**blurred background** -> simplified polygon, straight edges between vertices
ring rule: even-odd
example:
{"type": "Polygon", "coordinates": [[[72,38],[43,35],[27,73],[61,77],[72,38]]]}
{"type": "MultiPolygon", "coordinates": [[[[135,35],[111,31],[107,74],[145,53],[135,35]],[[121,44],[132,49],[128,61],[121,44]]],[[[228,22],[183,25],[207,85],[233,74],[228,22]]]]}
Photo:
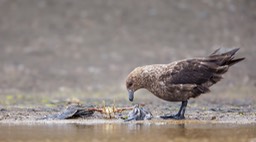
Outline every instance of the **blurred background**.
{"type": "MultiPolygon", "coordinates": [[[[200,0],[196,1],[182,0],[82,0],[0,0],[0,103],[9,105],[22,104],[37,104],[46,103],[55,99],[59,100],[69,98],[88,99],[92,98],[121,99],[127,100],[127,92],[125,88],[125,80],[128,73],[135,67],[148,64],[165,63],[185,58],[206,56],[219,47],[231,48],[240,47],[239,56],[246,56],[246,60],[232,67],[221,82],[214,86],[210,95],[204,95],[201,99],[213,99],[222,98],[227,101],[233,98],[244,99],[248,101],[255,99],[256,83],[256,68],[255,64],[256,54],[256,0],[200,0]]],[[[143,97],[153,97],[153,95],[137,95],[143,97]]],[[[149,92],[143,91],[137,94],[150,94],[149,92]]]]}

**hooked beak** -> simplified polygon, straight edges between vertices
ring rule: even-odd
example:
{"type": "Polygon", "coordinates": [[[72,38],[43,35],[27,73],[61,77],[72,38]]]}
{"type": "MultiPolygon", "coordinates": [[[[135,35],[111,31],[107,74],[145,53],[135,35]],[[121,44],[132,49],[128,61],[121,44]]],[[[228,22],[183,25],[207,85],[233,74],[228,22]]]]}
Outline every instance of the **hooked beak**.
{"type": "Polygon", "coordinates": [[[129,98],[130,101],[132,102],[134,98],[134,92],[132,90],[128,90],[129,98]]]}

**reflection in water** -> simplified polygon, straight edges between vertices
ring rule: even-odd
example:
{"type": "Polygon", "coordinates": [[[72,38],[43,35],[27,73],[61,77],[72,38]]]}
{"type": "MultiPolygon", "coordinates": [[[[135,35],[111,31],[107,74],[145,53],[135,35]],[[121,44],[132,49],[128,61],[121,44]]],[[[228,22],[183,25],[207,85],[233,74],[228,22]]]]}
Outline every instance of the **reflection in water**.
{"type": "Polygon", "coordinates": [[[46,141],[50,142],[69,141],[112,141],[110,142],[131,141],[151,142],[160,141],[224,141],[229,142],[252,141],[256,140],[256,125],[235,125],[231,124],[227,125],[219,124],[186,124],[172,125],[168,124],[164,125],[146,124],[136,124],[129,123],[125,124],[104,124],[92,125],[70,124],[42,124],[28,125],[0,124],[0,142],[11,141],[32,141],[37,142],[46,141]]]}

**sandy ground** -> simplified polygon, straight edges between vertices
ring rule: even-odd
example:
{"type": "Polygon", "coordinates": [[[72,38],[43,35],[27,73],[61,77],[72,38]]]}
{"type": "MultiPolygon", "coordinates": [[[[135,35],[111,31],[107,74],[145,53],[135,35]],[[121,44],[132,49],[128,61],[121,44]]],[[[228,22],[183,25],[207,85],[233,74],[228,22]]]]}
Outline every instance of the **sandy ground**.
{"type": "MultiPolygon", "coordinates": [[[[154,118],[150,121],[140,121],[140,123],[201,123],[226,123],[247,124],[256,123],[256,105],[236,105],[216,104],[212,103],[200,102],[191,101],[187,108],[186,117],[186,121],[164,120],[160,119],[159,116],[164,114],[168,114],[172,113],[173,114],[177,112],[180,104],[176,103],[172,104],[164,102],[160,104],[158,103],[154,103],[146,104],[144,107],[148,109],[153,114],[154,118]]],[[[65,120],[37,120],[47,115],[58,114],[67,107],[62,105],[57,107],[1,107],[0,112],[0,123],[46,123],[83,123],[87,124],[116,123],[123,123],[123,120],[119,119],[109,119],[106,115],[96,112],[92,116],[85,118],[81,118],[65,120]]],[[[125,111],[121,113],[125,117],[129,111],[125,111]]],[[[125,105],[119,106],[121,107],[125,105]]]]}

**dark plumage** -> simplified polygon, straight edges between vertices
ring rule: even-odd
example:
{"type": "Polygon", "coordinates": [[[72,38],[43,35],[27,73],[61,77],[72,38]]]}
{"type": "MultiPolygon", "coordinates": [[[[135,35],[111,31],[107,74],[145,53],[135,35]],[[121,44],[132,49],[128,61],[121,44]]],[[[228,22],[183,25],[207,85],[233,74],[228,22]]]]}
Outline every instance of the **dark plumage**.
{"type": "Polygon", "coordinates": [[[135,68],[128,76],[126,82],[126,86],[129,93],[129,100],[133,102],[133,96],[135,91],[142,88],[146,89],[156,96],[164,100],[169,101],[181,101],[182,103],[181,107],[179,111],[176,115],[162,116],[161,118],[168,119],[166,118],[181,119],[185,119],[184,115],[188,99],[197,97],[202,94],[210,91],[208,88],[222,79],[222,75],[228,71],[229,67],[245,59],[246,58],[234,58],[235,53],[240,49],[238,48],[229,50],[223,49],[218,49],[211,54],[207,57],[203,58],[199,58],[187,59],[173,62],[169,64],[160,64],[148,65],[140,67],[135,68]]]}

